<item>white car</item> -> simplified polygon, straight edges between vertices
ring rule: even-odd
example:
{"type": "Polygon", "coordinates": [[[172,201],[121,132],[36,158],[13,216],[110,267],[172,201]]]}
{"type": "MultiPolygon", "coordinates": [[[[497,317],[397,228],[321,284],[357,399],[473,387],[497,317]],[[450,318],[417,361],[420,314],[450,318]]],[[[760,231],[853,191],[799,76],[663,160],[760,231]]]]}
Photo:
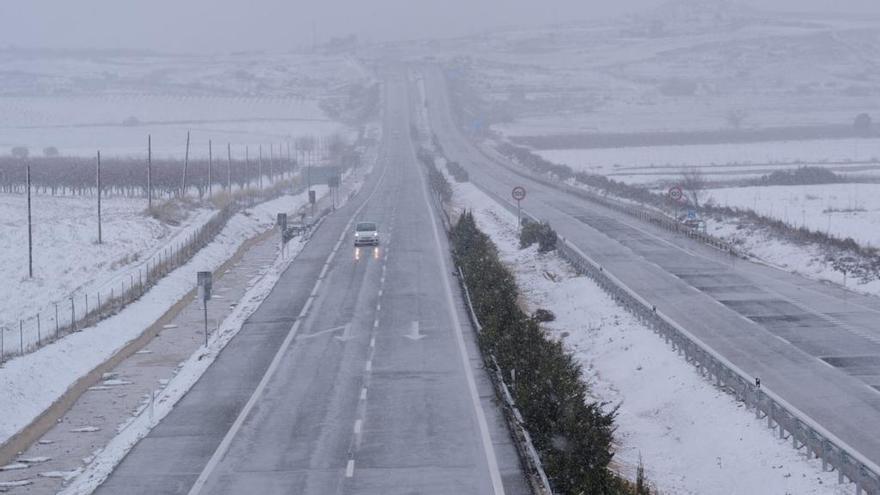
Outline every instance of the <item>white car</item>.
{"type": "Polygon", "coordinates": [[[379,244],[379,238],[378,227],[375,222],[360,222],[356,224],[354,242],[354,247],[367,245],[378,246],[379,244]]]}

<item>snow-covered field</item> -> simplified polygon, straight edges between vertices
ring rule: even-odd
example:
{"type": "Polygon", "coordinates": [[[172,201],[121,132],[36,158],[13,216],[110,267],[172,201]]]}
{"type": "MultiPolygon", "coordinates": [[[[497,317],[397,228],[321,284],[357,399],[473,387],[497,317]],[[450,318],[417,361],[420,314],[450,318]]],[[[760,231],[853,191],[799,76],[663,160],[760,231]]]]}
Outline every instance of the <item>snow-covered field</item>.
{"type": "Polygon", "coordinates": [[[297,98],[265,98],[210,96],[173,96],[103,95],[67,97],[0,97],[0,154],[16,146],[27,146],[32,154],[41,155],[46,147],[56,147],[62,155],[92,157],[98,149],[107,157],[146,157],[147,135],[151,135],[154,155],[158,158],[184,158],[187,131],[191,131],[191,158],[207,158],[208,139],[213,140],[216,154],[221,147],[224,158],[226,142],[233,144],[235,157],[244,157],[244,146],[250,146],[252,156],[256,156],[258,146],[262,145],[267,157],[270,143],[276,147],[293,141],[300,136],[326,137],[336,134],[349,135],[352,131],[342,124],[330,120],[317,106],[317,101],[297,98]],[[139,125],[123,125],[123,121],[132,117],[139,119],[139,125]]]}
{"type": "Polygon", "coordinates": [[[749,209],[769,217],[778,219],[796,227],[804,226],[814,231],[825,232],[840,238],[851,237],[863,246],[880,246],[880,184],[843,183],[805,186],[777,186],[720,188],[706,191],[707,200],[711,198],[718,205],[749,209]]]}
{"type": "Polygon", "coordinates": [[[145,214],[146,204],[144,200],[106,198],[102,205],[102,244],[97,244],[97,210],[94,198],[34,196],[32,200],[33,207],[34,279],[28,279],[28,242],[26,198],[22,195],[0,195],[0,248],[0,277],[12,283],[0,285],[0,327],[6,327],[6,350],[19,347],[19,319],[27,320],[27,341],[34,338],[35,315],[41,312],[42,336],[46,337],[55,327],[55,303],[59,304],[61,326],[70,321],[70,296],[76,295],[76,312],[81,315],[85,307],[85,293],[91,297],[90,308],[97,306],[97,295],[100,291],[106,301],[112,288],[118,296],[122,284],[128,287],[133,279],[136,283],[147,262],[154,264],[165,248],[174,247],[211,218],[215,211],[196,208],[179,227],[168,225],[145,214]]]}
{"type": "Polygon", "coordinates": [[[147,135],[151,133],[156,157],[183,156],[187,131],[192,131],[193,157],[206,157],[208,138],[223,146],[228,142],[236,146],[235,155],[244,155],[244,146],[279,145],[302,135],[327,136],[338,133],[347,134],[353,131],[330,118],[320,107],[325,100],[344,98],[352,87],[373,84],[372,76],[356,61],[344,56],[326,56],[287,53],[190,56],[95,53],[71,53],[61,56],[51,52],[0,49],[0,61],[5,69],[0,75],[0,154],[7,154],[12,147],[26,146],[32,155],[41,155],[46,147],[56,147],[62,155],[91,156],[99,149],[107,156],[145,156],[147,135]]]}
{"type": "Polygon", "coordinates": [[[565,341],[582,365],[596,399],[620,406],[617,422],[615,466],[631,476],[640,458],[644,461],[648,477],[662,493],[689,494],[841,494],[853,492],[850,486],[836,484],[836,473],[822,473],[820,461],[809,460],[780,439],[740,403],[704,379],[656,335],[617,305],[588,278],[577,275],[554,254],[539,255],[534,248],[519,250],[515,230],[516,218],[470,184],[455,184],[455,200],[459,207],[473,209],[480,228],[492,237],[502,257],[514,271],[525,302],[531,310],[539,307],[552,310],[558,319],[546,326],[549,332],[565,341]]]}
{"type": "MultiPolygon", "coordinates": [[[[11,360],[0,369],[0,388],[7,400],[0,402],[0,443],[4,442],[45,410],[80,377],[86,374],[144,331],[145,326],[156,320],[196,285],[196,271],[215,269],[232,256],[245,241],[273,226],[278,212],[294,212],[309,201],[304,192],[295,196],[287,195],[261,204],[233,216],[215,240],[196,254],[191,261],[166,276],[142,298],[128,306],[121,313],[102,321],[95,326],[67,336],[31,354],[11,360]]],[[[317,187],[319,197],[327,194],[326,186],[317,187]]]]}
{"type": "Polygon", "coordinates": [[[807,165],[825,167],[835,172],[851,176],[876,176],[880,171],[880,139],[839,139],[833,140],[794,141],[703,145],[551,150],[536,150],[535,153],[552,162],[567,165],[574,170],[608,176],[622,182],[647,185],[662,185],[678,180],[683,169],[698,169],[709,181],[726,181],[758,178],[777,170],[788,170],[807,165]]]}

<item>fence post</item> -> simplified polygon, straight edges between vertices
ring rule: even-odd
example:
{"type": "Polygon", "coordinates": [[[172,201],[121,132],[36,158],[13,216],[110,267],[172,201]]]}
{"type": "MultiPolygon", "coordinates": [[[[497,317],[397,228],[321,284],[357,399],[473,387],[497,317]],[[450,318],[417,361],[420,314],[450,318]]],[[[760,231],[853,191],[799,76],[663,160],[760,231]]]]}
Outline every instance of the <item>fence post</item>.
{"type": "Polygon", "coordinates": [[[75,331],[76,329],[75,308],[75,302],[74,297],[71,296],[70,300],[71,302],[71,331],[75,331]]]}
{"type": "Polygon", "coordinates": [[[58,303],[54,303],[55,311],[55,330],[56,330],[55,334],[57,337],[57,335],[59,331],[59,320],[58,303]]]}
{"type": "Polygon", "coordinates": [[[37,316],[37,327],[38,339],[37,346],[39,347],[41,344],[41,324],[40,313],[38,312],[36,316],[37,316]]]}
{"type": "Polygon", "coordinates": [[[20,355],[24,355],[23,334],[23,320],[20,319],[20,355]]]}

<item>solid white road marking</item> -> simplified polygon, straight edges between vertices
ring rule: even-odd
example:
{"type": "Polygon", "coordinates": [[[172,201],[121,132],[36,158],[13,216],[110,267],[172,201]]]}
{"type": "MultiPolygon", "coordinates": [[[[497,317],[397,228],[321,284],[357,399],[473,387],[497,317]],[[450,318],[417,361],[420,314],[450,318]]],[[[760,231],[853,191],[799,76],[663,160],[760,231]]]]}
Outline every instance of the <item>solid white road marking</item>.
{"type": "Polygon", "coordinates": [[[351,323],[347,323],[349,324],[344,325],[344,328],[343,335],[339,336],[336,336],[335,339],[344,342],[354,337],[351,334],[351,323]]]}
{"type": "Polygon", "coordinates": [[[345,474],[345,478],[349,478],[353,477],[354,471],[355,462],[354,459],[349,459],[349,460],[346,467],[345,474]]]}
{"type": "MultiPolygon", "coordinates": [[[[312,293],[272,360],[265,373],[249,399],[194,483],[187,495],[196,495],[201,492],[213,472],[227,453],[233,439],[256,404],[270,380],[276,372],[282,360],[283,356],[288,350],[298,331],[304,318],[311,306],[317,287],[322,281],[318,280],[312,293]]],[[[350,218],[342,232],[348,231],[354,220],[366,206],[376,193],[384,179],[387,172],[387,165],[386,165],[372,192],[350,218]]],[[[349,467],[353,474],[354,462],[350,459],[349,467]]],[[[326,262],[330,262],[335,254],[335,250],[328,257],[326,262]]]]}
{"type": "Polygon", "coordinates": [[[309,339],[317,337],[326,334],[335,332],[341,330],[345,330],[347,331],[351,324],[348,324],[320,331],[311,334],[301,335],[297,338],[301,340],[304,339],[309,339]]]}
{"type": "MultiPolygon", "coordinates": [[[[464,340],[463,331],[457,312],[448,275],[441,276],[446,295],[447,309],[453,323],[455,336],[473,406],[475,412],[483,448],[485,454],[493,489],[494,495],[503,495],[505,492],[499,469],[496,455],[489,431],[485,413],[481,405],[464,340]]],[[[446,258],[441,249],[442,244],[438,226],[433,213],[433,209],[428,199],[427,184],[420,170],[418,175],[422,186],[422,196],[426,206],[431,213],[429,217],[432,227],[435,241],[434,246],[437,252],[443,274],[449,274],[446,258]]],[[[411,160],[416,161],[415,153],[410,146],[411,160]]]]}

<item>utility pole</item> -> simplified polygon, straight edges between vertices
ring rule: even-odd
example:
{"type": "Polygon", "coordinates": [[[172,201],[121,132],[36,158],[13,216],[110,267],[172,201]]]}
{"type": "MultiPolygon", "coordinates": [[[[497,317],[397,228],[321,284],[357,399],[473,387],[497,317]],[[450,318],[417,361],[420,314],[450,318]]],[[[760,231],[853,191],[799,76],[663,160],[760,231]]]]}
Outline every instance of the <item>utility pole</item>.
{"type": "Polygon", "coordinates": [[[263,188],[262,182],[263,178],[262,165],[263,164],[262,159],[263,158],[262,151],[262,145],[260,145],[259,148],[258,171],[258,187],[261,192],[263,188]]]}
{"type": "Polygon", "coordinates": [[[99,150],[97,153],[96,179],[97,187],[97,196],[98,218],[98,244],[102,244],[102,225],[101,198],[102,194],[101,173],[101,155],[99,150]]]}
{"type": "MultiPolygon", "coordinates": [[[[29,278],[33,278],[33,271],[32,228],[32,218],[31,195],[31,172],[30,161],[26,162],[27,188],[27,204],[28,226],[28,244],[29,266],[29,278]]],[[[2,332],[1,328],[0,332],[2,332]]]]}
{"type": "Polygon", "coordinates": [[[212,197],[212,184],[213,180],[212,175],[212,169],[213,165],[212,160],[212,142],[209,138],[209,153],[208,176],[208,198],[212,197]]]}
{"type": "Polygon", "coordinates": [[[187,179],[187,174],[189,153],[190,143],[190,131],[188,131],[187,134],[185,155],[185,159],[183,171],[181,191],[180,196],[181,198],[185,197],[186,193],[187,179]]]}
{"type": "Polygon", "coordinates": [[[226,186],[227,190],[231,195],[231,161],[232,163],[231,156],[231,144],[227,142],[227,177],[226,186]]]}
{"type": "Polygon", "coordinates": [[[152,210],[152,170],[151,147],[151,135],[148,134],[148,149],[147,172],[147,183],[148,205],[148,210],[152,210]]]}

